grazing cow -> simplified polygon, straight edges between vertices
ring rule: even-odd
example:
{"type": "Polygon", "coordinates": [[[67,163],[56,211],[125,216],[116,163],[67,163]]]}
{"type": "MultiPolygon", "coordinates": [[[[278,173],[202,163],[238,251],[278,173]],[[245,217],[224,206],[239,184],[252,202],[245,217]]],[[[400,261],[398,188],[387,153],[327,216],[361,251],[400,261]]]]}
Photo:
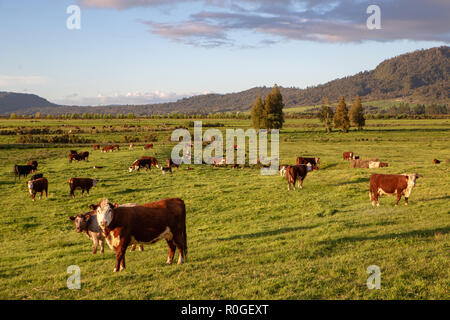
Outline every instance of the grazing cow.
{"type": "Polygon", "coordinates": [[[150,144],[146,144],[143,148],[145,150],[152,149],[153,148],[153,144],[151,142],[150,144]]]}
{"type": "Polygon", "coordinates": [[[22,174],[25,178],[28,174],[33,173],[37,170],[36,169],[33,165],[15,165],[14,167],[15,181],[18,175],[19,181],[22,174]]]}
{"type": "Polygon", "coordinates": [[[388,163],[376,161],[370,161],[369,164],[369,168],[375,168],[388,167],[388,163]]]}
{"type": "Polygon", "coordinates": [[[169,159],[166,159],[166,166],[172,168],[176,168],[178,171],[179,165],[180,164],[177,164],[174,162],[173,161],[171,158],[167,158],[169,159]]]}
{"type": "Polygon", "coordinates": [[[92,253],[96,254],[99,242],[101,249],[101,253],[104,253],[104,242],[105,238],[103,234],[102,230],[98,224],[96,215],[94,210],[83,214],[79,214],[76,216],[72,216],[68,219],[74,221],[76,230],[77,233],[85,232],[88,238],[93,241],[94,248],[92,253]]]}
{"type": "Polygon", "coordinates": [[[110,203],[107,199],[103,199],[99,204],[97,210],[97,220],[105,235],[112,237],[112,245],[116,250],[116,261],[114,271],[115,272],[125,269],[125,256],[128,245],[133,242],[142,243],[154,243],[162,239],[166,239],[169,249],[169,255],[166,263],[171,264],[177,247],[179,251],[179,255],[178,264],[182,264],[186,258],[187,252],[186,219],[186,211],[184,201],[180,199],[167,199],[141,206],[129,207],[116,207],[110,203]]]}
{"type": "Polygon", "coordinates": [[[439,164],[442,162],[436,159],[433,159],[433,163],[435,164],[439,164]]]}
{"type": "Polygon", "coordinates": [[[118,146],[117,144],[112,146],[113,148],[113,150],[115,150],[119,151],[120,150],[119,145],[118,146]]]}
{"type": "Polygon", "coordinates": [[[33,181],[31,180],[36,180],[43,177],[43,174],[41,173],[37,174],[34,174],[31,178],[30,180],[33,181]]]}
{"type": "Polygon", "coordinates": [[[75,150],[69,150],[69,158],[70,156],[71,155],[77,154],[79,153],[75,150]]]}
{"type": "Polygon", "coordinates": [[[34,160],[31,160],[27,162],[27,165],[32,165],[35,169],[36,170],[37,170],[38,164],[38,162],[34,160]]]}
{"type": "Polygon", "coordinates": [[[221,166],[226,164],[226,158],[222,157],[211,157],[210,160],[211,165],[216,166],[221,166]]]}
{"type": "Polygon", "coordinates": [[[74,191],[77,189],[81,189],[82,193],[83,196],[84,192],[85,191],[86,191],[88,195],[91,188],[97,185],[98,181],[96,179],[86,178],[72,178],[69,180],[70,194],[71,195],[73,199],[75,196],[74,191]]]}
{"type": "Polygon", "coordinates": [[[311,164],[313,170],[317,170],[319,169],[318,166],[320,162],[320,158],[316,157],[315,158],[311,158],[297,157],[296,164],[299,165],[307,165],[308,163],[311,164]]]}
{"type": "Polygon", "coordinates": [[[142,168],[146,168],[146,170],[147,170],[151,169],[152,161],[149,159],[136,159],[129,168],[129,172],[131,173],[133,171],[139,171],[141,167],[142,168]]]}
{"type": "Polygon", "coordinates": [[[143,159],[150,160],[151,164],[151,166],[158,168],[159,168],[159,164],[156,158],[147,156],[142,156],[141,159],[143,159]]]}
{"type": "Polygon", "coordinates": [[[101,152],[113,152],[113,146],[109,145],[107,145],[103,147],[101,152]]]}
{"type": "Polygon", "coordinates": [[[286,170],[286,176],[288,183],[288,190],[290,190],[291,182],[293,185],[294,191],[295,189],[295,183],[298,179],[298,186],[301,190],[303,181],[306,177],[307,173],[312,171],[313,169],[312,165],[309,163],[306,165],[298,165],[288,166],[286,170]]]}
{"type": "Polygon", "coordinates": [[[74,160],[80,161],[84,159],[82,155],[80,154],[69,154],[69,163],[70,163],[74,160]]]}
{"type": "Polygon", "coordinates": [[[94,145],[93,146],[94,151],[95,150],[99,150],[100,149],[100,145],[96,144],[94,145]]]}
{"type": "Polygon", "coordinates": [[[369,168],[370,163],[373,162],[378,162],[378,159],[376,158],[374,158],[372,159],[363,160],[363,159],[350,160],[350,168],[369,168]]]}
{"type": "Polygon", "coordinates": [[[97,169],[102,169],[105,167],[101,166],[95,166],[92,168],[97,169]]]}
{"type": "Polygon", "coordinates": [[[289,165],[281,165],[280,168],[280,176],[284,176],[286,174],[286,170],[288,166],[289,165]]]}
{"type": "Polygon", "coordinates": [[[40,178],[36,180],[32,180],[28,181],[28,189],[33,201],[35,200],[36,193],[40,192],[40,195],[39,200],[43,199],[42,198],[43,193],[45,190],[45,195],[47,199],[48,187],[48,182],[46,178],[40,178]]]}
{"type": "Polygon", "coordinates": [[[134,149],[134,145],[132,142],[129,146],[129,150],[133,150],[134,149]]]}
{"type": "Polygon", "coordinates": [[[343,160],[350,160],[354,159],[354,153],[352,152],[344,152],[343,155],[343,160]]]}
{"type": "Polygon", "coordinates": [[[378,197],[384,194],[389,195],[397,194],[397,200],[394,206],[397,206],[400,199],[403,194],[405,197],[405,205],[408,205],[408,199],[410,195],[412,190],[416,183],[416,179],[423,176],[416,174],[403,174],[399,175],[389,174],[372,174],[370,178],[369,195],[373,206],[375,205],[379,206],[378,197]]]}
{"type": "Polygon", "coordinates": [[[88,161],[89,156],[89,152],[87,151],[80,153],[79,155],[82,161],[83,160],[88,161]]]}

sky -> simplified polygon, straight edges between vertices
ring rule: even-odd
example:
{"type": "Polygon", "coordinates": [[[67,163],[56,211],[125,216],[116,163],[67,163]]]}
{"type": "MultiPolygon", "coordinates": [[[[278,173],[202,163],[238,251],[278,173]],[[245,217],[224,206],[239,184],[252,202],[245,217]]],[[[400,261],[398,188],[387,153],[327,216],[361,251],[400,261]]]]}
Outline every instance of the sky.
{"type": "Polygon", "coordinates": [[[446,0],[332,0],[277,0],[85,0],[0,0],[0,90],[37,94],[55,103],[73,105],[139,104],[175,101],[180,98],[199,94],[239,92],[257,86],[279,86],[305,88],[374,68],[383,60],[411,51],[450,44],[450,1],[446,0]],[[72,11],[66,12],[72,4],[80,9],[80,29],[68,29],[67,22],[76,22],[72,11]],[[369,5],[377,5],[380,10],[379,20],[374,20],[374,11],[367,12],[369,5]],[[379,21],[380,29],[367,28],[367,19],[370,25],[379,21]]]}

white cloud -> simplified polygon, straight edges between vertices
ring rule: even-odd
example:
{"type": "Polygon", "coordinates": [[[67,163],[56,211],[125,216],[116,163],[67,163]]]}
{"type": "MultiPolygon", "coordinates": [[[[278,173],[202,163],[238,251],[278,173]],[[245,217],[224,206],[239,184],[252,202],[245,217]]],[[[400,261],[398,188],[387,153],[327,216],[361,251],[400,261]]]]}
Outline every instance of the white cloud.
{"type": "Polygon", "coordinates": [[[6,87],[10,86],[29,85],[40,85],[46,83],[46,79],[45,77],[37,76],[18,76],[0,75],[0,85],[6,87]]]}

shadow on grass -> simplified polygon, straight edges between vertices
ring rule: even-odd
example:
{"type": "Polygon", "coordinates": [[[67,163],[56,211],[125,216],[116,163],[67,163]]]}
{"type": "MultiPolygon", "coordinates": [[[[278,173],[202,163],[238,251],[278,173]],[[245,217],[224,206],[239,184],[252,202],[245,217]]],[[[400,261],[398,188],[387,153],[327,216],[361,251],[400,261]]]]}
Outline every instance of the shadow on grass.
{"type": "Polygon", "coordinates": [[[425,238],[433,236],[437,233],[446,234],[450,232],[450,227],[446,227],[444,228],[440,228],[420,230],[416,230],[407,232],[399,233],[392,233],[380,235],[372,236],[356,236],[344,237],[336,239],[330,240],[319,241],[318,244],[329,245],[335,246],[336,245],[348,242],[352,242],[372,240],[387,240],[402,239],[418,237],[421,238],[425,238]]]}
{"type": "Polygon", "coordinates": [[[244,234],[234,235],[229,237],[223,238],[217,238],[218,241],[225,241],[241,239],[250,239],[270,236],[282,234],[296,231],[316,228],[316,227],[320,225],[314,225],[310,226],[288,227],[273,230],[269,230],[260,232],[244,234]]]}
{"type": "Polygon", "coordinates": [[[443,200],[448,200],[450,199],[450,195],[446,195],[448,196],[444,196],[432,198],[428,198],[420,199],[420,201],[428,201],[443,200]]]}
{"type": "Polygon", "coordinates": [[[356,184],[365,182],[369,182],[370,181],[370,177],[366,177],[362,178],[359,178],[355,180],[351,181],[343,182],[333,185],[335,186],[339,186],[343,185],[356,184]]]}

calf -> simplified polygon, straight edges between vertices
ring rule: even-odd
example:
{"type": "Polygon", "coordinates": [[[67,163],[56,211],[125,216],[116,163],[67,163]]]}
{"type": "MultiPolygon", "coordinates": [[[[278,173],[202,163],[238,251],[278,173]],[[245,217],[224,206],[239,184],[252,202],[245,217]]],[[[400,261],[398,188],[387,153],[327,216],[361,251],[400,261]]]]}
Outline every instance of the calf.
{"type": "Polygon", "coordinates": [[[32,165],[15,165],[14,167],[15,181],[17,177],[18,177],[20,181],[20,177],[22,174],[25,178],[28,174],[35,172],[36,170],[36,168],[32,165]]]}
{"type": "Polygon", "coordinates": [[[177,247],[180,255],[177,264],[182,264],[186,258],[187,252],[186,219],[186,211],[184,201],[180,199],[167,199],[141,206],[129,207],[116,207],[110,203],[107,199],[103,199],[99,204],[97,208],[97,219],[100,226],[103,230],[106,237],[111,236],[112,245],[116,251],[116,260],[114,272],[125,269],[125,256],[128,245],[133,242],[142,243],[153,243],[165,238],[169,248],[169,255],[166,263],[171,265],[177,247]]]}
{"type": "Polygon", "coordinates": [[[141,167],[142,168],[146,168],[146,170],[152,169],[151,168],[152,162],[150,159],[136,159],[129,168],[129,172],[131,173],[133,171],[139,171],[141,167]]]}
{"type": "Polygon", "coordinates": [[[352,152],[344,152],[343,155],[343,160],[350,160],[354,159],[354,153],[352,152]]]}
{"type": "Polygon", "coordinates": [[[45,190],[45,195],[47,199],[48,187],[48,182],[46,178],[40,178],[36,180],[32,180],[28,181],[28,189],[33,201],[35,200],[35,197],[36,193],[40,192],[40,195],[39,200],[43,199],[42,198],[43,193],[45,190]]]}
{"type": "Polygon", "coordinates": [[[89,196],[89,192],[92,187],[96,186],[98,181],[96,179],[86,178],[72,178],[69,180],[70,194],[71,195],[73,199],[75,196],[74,191],[77,189],[81,189],[82,193],[83,196],[85,190],[89,196]]]}
{"type": "Polygon", "coordinates": [[[307,165],[308,163],[311,164],[313,170],[317,170],[319,169],[318,167],[320,160],[320,158],[316,157],[315,158],[311,158],[297,157],[296,165],[307,165]]]}
{"type": "Polygon", "coordinates": [[[153,144],[151,142],[150,144],[146,144],[143,148],[145,150],[152,149],[153,148],[153,144]]]}
{"type": "Polygon", "coordinates": [[[295,189],[295,183],[298,179],[298,186],[301,190],[303,181],[306,177],[307,173],[313,171],[312,166],[309,162],[307,165],[298,165],[288,166],[286,170],[286,178],[288,182],[288,190],[290,190],[291,182],[293,185],[294,191],[295,189]]]}
{"type": "Polygon", "coordinates": [[[98,224],[96,215],[94,210],[83,214],[79,214],[76,216],[72,216],[68,219],[74,221],[76,230],[77,233],[85,232],[88,238],[92,240],[94,245],[92,254],[96,254],[99,242],[101,247],[100,252],[104,254],[104,242],[105,238],[103,234],[102,230],[98,224]]]}
{"type": "Polygon", "coordinates": [[[179,165],[180,164],[177,164],[174,162],[173,161],[171,158],[167,158],[169,159],[166,159],[166,166],[172,168],[176,168],[178,171],[179,165]]]}
{"type": "Polygon", "coordinates": [[[410,195],[412,190],[416,183],[416,179],[423,176],[416,174],[404,174],[400,175],[388,174],[372,174],[370,178],[369,195],[373,206],[379,206],[378,197],[384,194],[389,195],[397,194],[397,200],[394,206],[397,206],[403,194],[405,197],[405,205],[408,205],[408,199],[410,195]]]}
{"type": "Polygon", "coordinates": [[[280,168],[280,176],[284,176],[286,174],[286,170],[288,166],[289,165],[281,165],[280,168]]]}

